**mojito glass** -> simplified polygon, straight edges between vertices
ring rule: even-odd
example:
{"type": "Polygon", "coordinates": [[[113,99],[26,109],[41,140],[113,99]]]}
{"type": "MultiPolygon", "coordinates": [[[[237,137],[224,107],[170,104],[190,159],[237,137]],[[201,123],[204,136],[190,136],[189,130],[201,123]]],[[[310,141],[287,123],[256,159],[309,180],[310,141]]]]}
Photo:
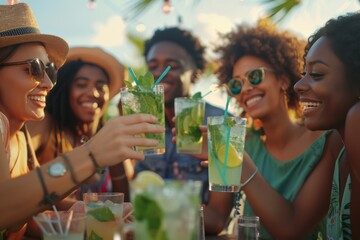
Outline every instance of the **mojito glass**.
{"type": "Polygon", "coordinates": [[[65,211],[56,211],[58,212],[50,211],[46,211],[33,217],[36,222],[41,230],[42,234],[44,240],[83,240],[85,231],[85,218],[86,216],[82,213],[73,213],[65,211]]]}
{"type": "MultiPolygon", "coordinates": [[[[130,115],[136,113],[144,113],[151,114],[157,117],[159,125],[165,126],[164,101],[164,90],[162,85],[158,85],[151,89],[133,88],[135,89],[123,88],[121,90],[121,100],[123,115],[130,115]]],[[[136,150],[141,151],[146,155],[164,154],[165,150],[165,133],[160,134],[146,133],[143,135],[147,138],[155,139],[159,141],[158,147],[136,147],[136,150]]]]}
{"type": "Polygon", "coordinates": [[[135,182],[131,182],[131,197],[134,209],[135,225],[135,239],[144,240],[156,240],[160,239],[167,240],[198,240],[200,225],[200,193],[203,182],[197,181],[180,181],[172,180],[167,182],[162,186],[151,186],[143,187],[135,182]]]}
{"type": "Polygon", "coordinates": [[[208,118],[208,153],[209,163],[208,167],[209,171],[209,190],[223,192],[238,192],[240,189],[240,183],[242,168],[244,146],[246,131],[246,118],[232,117],[216,116],[208,118]]]}
{"type": "Polygon", "coordinates": [[[204,118],[205,106],[205,101],[201,99],[181,98],[175,98],[175,105],[176,127],[176,141],[177,153],[181,153],[198,154],[202,152],[202,145],[203,139],[201,130],[199,128],[203,123],[204,118]]]}
{"type": "Polygon", "coordinates": [[[87,239],[94,239],[101,240],[114,239],[115,236],[122,236],[121,227],[123,223],[122,218],[124,195],[123,193],[84,193],[83,197],[85,205],[86,219],[86,233],[87,239]]]}

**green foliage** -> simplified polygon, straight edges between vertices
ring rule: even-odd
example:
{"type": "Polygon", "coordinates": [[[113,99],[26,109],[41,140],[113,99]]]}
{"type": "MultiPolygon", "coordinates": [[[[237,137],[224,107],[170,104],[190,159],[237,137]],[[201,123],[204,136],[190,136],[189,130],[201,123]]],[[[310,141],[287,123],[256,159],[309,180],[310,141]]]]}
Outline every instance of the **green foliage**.
{"type": "Polygon", "coordinates": [[[98,208],[88,211],[87,215],[88,214],[94,217],[97,221],[104,222],[115,221],[115,219],[114,215],[111,210],[107,207],[100,207],[102,208],[98,208]]]}

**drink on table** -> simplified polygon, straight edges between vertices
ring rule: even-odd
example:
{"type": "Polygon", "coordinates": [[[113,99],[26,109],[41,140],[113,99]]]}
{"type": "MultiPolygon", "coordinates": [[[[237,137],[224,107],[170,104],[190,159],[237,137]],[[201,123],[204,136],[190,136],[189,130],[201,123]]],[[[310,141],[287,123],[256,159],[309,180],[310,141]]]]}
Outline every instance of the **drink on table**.
{"type": "Polygon", "coordinates": [[[175,105],[176,127],[176,141],[177,153],[184,153],[197,154],[201,153],[202,149],[202,144],[203,140],[202,133],[199,128],[203,123],[205,108],[205,101],[201,97],[196,99],[195,94],[193,98],[175,98],[175,105]]]}
{"type": "Polygon", "coordinates": [[[82,213],[77,213],[62,211],[56,211],[58,212],[50,211],[46,211],[33,217],[36,222],[41,230],[42,234],[44,240],[83,240],[85,231],[85,218],[86,216],[82,213]]]}
{"type": "MultiPolygon", "coordinates": [[[[157,117],[159,125],[165,126],[164,98],[164,91],[163,86],[159,85],[153,86],[154,79],[151,73],[148,73],[143,76],[139,76],[139,86],[137,85],[133,86],[127,82],[125,82],[127,87],[121,89],[121,100],[123,115],[128,115],[136,113],[146,113],[151,114],[157,117]]],[[[145,133],[145,137],[155,139],[159,141],[159,145],[155,148],[151,147],[137,147],[136,149],[143,152],[145,155],[162,154],[165,152],[165,133],[159,134],[145,133]]]]}
{"type": "Polygon", "coordinates": [[[86,219],[86,231],[87,239],[94,239],[101,240],[114,239],[114,236],[121,236],[122,217],[124,197],[124,193],[84,193],[83,197],[85,205],[86,219]]]}
{"type": "Polygon", "coordinates": [[[199,233],[200,213],[199,209],[200,205],[200,193],[202,185],[201,181],[179,181],[173,180],[164,182],[156,173],[146,171],[140,172],[137,178],[131,182],[131,197],[134,209],[135,225],[135,239],[148,240],[156,240],[160,239],[167,240],[197,240],[199,233]]]}
{"type": "Polygon", "coordinates": [[[211,191],[230,192],[238,192],[240,189],[240,183],[243,158],[244,145],[246,130],[246,118],[216,116],[208,118],[208,147],[209,167],[208,165],[209,173],[209,188],[211,191]]]}

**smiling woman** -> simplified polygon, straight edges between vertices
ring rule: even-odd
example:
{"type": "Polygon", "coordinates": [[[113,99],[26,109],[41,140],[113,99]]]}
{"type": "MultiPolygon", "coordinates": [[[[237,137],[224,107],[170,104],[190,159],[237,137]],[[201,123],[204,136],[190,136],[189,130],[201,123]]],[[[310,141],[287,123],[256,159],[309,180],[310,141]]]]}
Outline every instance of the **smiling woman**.
{"type": "MultiPolygon", "coordinates": [[[[59,80],[52,91],[47,98],[47,102],[46,111],[47,115],[43,121],[39,122],[32,122],[28,124],[31,133],[36,154],[39,160],[40,164],[44,164],[60,154],[70,151],[75,147],[83,144],[91,138],[103,125],[103,115],[111,98],[116,94],[123,85],[124,69],[122,65],[111,55],[99,48],[77,47],[70,49],[67,61],[59,71],[58,76],[59,80]]],[[[126,191],[126,189],[113,189],[110,180],[113,177],[118,177],[124,174],[121,165],[110,169],[112,173],[110,178],[109,170],[105,175],[94,177],[85,183],[76,194],[76,198],[81,199],[82,193],[90,191],[100,192],[105,191],[126,191]]]]}

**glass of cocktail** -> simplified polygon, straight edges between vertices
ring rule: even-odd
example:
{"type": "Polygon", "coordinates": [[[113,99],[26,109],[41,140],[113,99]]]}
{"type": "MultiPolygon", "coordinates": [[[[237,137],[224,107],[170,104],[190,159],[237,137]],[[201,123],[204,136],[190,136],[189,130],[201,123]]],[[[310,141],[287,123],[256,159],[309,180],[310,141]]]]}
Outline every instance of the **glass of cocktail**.
{"type": "Polygon", "coordinates": [[[44,240],[83,240],[85,231],[85,214],[81,213],[76,213],[69,211],[70,212],[64,211],[46,211],[35,216],[33,218],[41,230],[42,234],[44,240]]]}
{"type": "Polygon", "coordinates": [[[87,239],[101,239],[105,240],[110,239],[114,239],[115,236],[122,236],[121,227],[123,223],[122,218],[124,195],[123,193],[117,193],[84,193],[83,198],[85,204],[86,220],[86,233],[87,239]]]}
{"type": "Polygon", "coordinates": [[[215,116],[208,118],[208,138],[209,178],[209,190],[223,192],[238,192],[240,189],[240,183],[243,158],[244,146],[246,131],[246,118],[233,117],[215,116]]]}
{"type": "Polygon", "coordinates": [[[202,152],[202,143],[203,138],[201,130],[199,128],[203,123],[204,118],[205,106],[205,101],[200,98],[187,98],[175,98],[175,105],[176,127],[176,141],[177,153],[198,154],[202,152]]]}
{"type": "MultiPolygon", "coordinates": [[[[203,182],[197,181],[175,181],[177,180],[166,181],[161,184],[151,184],[152,180],[148,177],[144,177],[145,183],[135,180],[130,183],[131,189],[131,199],[134,207],[135,227],[135,239],[148,240],[166,239],[177,240],[197,240],[199,235],[200,223],[200,193],[203,182]]],[[[155,180],[159,183],[161,181],[155,180]]]]}
{"type": "MultiPolygon", "coordinates": [[[[150,89],[138,87],[137,86],[132,88],[126,87],[121,89],[121,100],[123,115],[128,115],[136,113],[147,113],[156,116],[158,120],[157,124],[165,127],[164,100],[164,89],[162,85],[157,85],[150,89]]],[[[155,139],[159,141],[158,147],[136,147],[137,150],[142,152],[146,155],[163,154],[165,151],[165,133],[160,134],[144,133],[145,137],[155,139]]]]}

